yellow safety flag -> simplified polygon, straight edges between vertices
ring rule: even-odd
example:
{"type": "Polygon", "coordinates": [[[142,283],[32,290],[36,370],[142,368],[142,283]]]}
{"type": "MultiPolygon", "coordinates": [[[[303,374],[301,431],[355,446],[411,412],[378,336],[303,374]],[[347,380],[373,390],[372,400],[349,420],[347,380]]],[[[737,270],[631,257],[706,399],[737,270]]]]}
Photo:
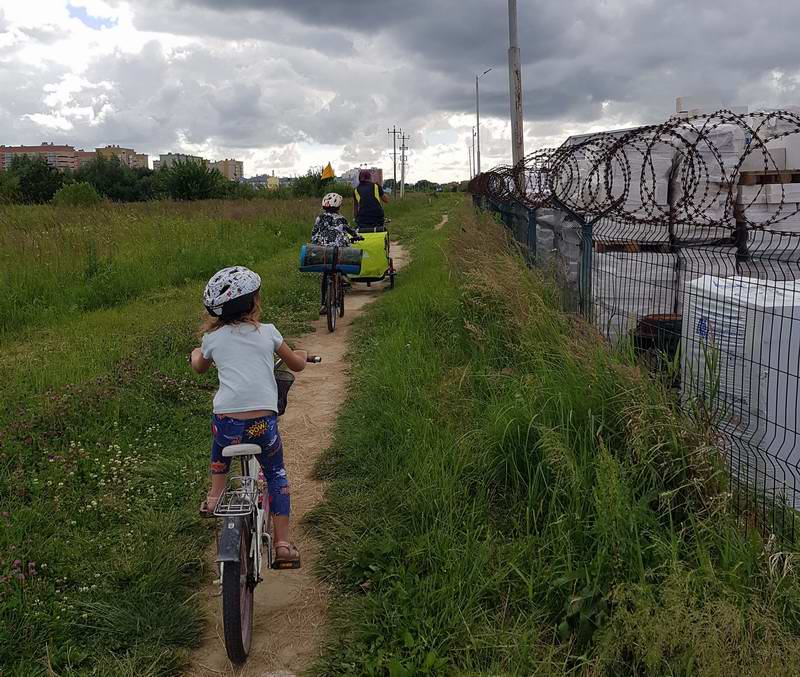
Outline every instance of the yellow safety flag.
{"type": "Polygon", "coordinates": [[[329,162],[324,169],[320,178],[324,180],[326,179],[330,179],[334,178],[335,174],[330,162],[329,162]]]}

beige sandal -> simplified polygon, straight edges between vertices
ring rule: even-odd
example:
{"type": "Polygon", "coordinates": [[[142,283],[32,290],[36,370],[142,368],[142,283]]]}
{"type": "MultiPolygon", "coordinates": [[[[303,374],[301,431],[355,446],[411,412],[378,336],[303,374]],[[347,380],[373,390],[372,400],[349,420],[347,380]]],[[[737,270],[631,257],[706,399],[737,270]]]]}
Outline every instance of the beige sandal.
{"type": "Polygon", "coordinates": [[[287,541],[277,541],[274,546],[275,554],[272,566],[275,569],[297,569],[301,567],[301,564],[299,552],[293,544],[287,541]],[[282,550],[286,553],[282,556],[278,552],[282,550]]]}

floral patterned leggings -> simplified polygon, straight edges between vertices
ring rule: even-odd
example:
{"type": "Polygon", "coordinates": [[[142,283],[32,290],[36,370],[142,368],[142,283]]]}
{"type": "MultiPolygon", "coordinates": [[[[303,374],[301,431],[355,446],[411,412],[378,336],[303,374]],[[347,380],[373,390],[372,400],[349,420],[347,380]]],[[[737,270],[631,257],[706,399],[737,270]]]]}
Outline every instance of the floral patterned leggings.
{"type": "Polygon", "coordinates": [[[227,474],[232,459],[222,456],[222,449],[229,445],[245,443],[255,444],[261,447],[262,453],[256,456],[263,470],[268,489],[270,510],[274,515],[285,516],[290,515],[290,496],[289,483],[284,465],[282,441],[277,427],[277,415],[243,420],[217,415],[213,415],[211,428],[213,439],[211,453],[211,474],[227,474]]]}

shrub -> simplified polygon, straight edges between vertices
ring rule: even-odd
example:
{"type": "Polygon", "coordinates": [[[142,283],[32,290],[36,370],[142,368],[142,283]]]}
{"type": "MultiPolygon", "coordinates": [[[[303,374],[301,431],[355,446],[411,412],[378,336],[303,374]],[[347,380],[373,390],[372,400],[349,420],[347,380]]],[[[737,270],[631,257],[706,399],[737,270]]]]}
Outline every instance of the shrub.
{"type": "Polygon", "coordinates": [[[9,171],[4,172],[0,172],[0,204],[13,204],[19,202],[21,198],[19,177],[13,174],[9,171]]]}
{"type": "Polygon", "coordinates": [[[82,182],[86,182],[92,185],[100,195],[114,202],[129,202],[150,200],[158,197],[159,192],[163,192],[153,179],[153,171],[147,168],[130,168],[121,163],[119,159],[115,157],[108,158],[99,157],[82,166],[75,174],[75,180],[82,182]]]}
{"type": "Polygon", "coordinates": [[[102,197],[92,185],[86,182],[78,182],[63,186],[55,194],[52,202],[58,206],[69,206],[84,207],[96,205],[103,201],[102,197]]]}
{"type": "Polygon", "coordinates": [[[192,161],[179,161],[168,168],[162,169],[164,182],[167,193],[173,200],[188,201],[219,198],[225,197],[226,187],[226,180],[219,171],[210,168],[204,163],[192,161]]]}
{"type": "Polygon", "coordinates": [[[14,157],[8,171],[19,180],[19,200],[28,204],[49,202],[64,182],[64,175],[55,168],[50,166],[44,158],[22,155],[14,157]]]}

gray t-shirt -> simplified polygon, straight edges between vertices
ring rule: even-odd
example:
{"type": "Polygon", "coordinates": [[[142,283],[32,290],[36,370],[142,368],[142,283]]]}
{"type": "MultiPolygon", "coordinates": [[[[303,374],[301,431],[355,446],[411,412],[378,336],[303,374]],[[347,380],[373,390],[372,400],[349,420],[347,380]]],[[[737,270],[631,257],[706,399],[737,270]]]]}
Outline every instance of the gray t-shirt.
{"type": "Polygon", "coordinates": [[[257,328],[250,324],[244,323],[233,325],[226,325],[203,336],[201,350],[204,357],[215,362],[218,371],[219,387],[213,402],[213,413],[218,414],[263,410],[278,411],[277,385],[274,374],[274,355],[284,340],[273,324],[262,324],[257,328]]]}

